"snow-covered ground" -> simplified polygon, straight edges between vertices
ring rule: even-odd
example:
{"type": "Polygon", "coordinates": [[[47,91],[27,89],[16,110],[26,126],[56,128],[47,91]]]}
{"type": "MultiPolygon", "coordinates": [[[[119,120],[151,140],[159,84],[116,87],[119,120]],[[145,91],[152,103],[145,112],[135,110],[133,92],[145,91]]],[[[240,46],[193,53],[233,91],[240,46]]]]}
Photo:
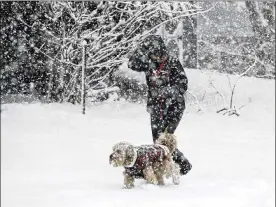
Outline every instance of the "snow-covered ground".
{"type": "MultiPolygon", "coordinates": [[[[213,103],[213,109],[210,103],[212,95],[206,96],[207,102],[202,104],[211,110],[207,110],[204,114],[196,112],[196,105],[187,105],[187,109],[176,133],[179,140],[179,147],[193,165],[193,169],[186,175],[181,177],[181,183],[177,186],[173,185],[169,179],[164,187],[147,185],[143,180],[137,181],[134,189],[128,190],[122,189],[123,178],[121,168],[114,168],[108,164],[108,159],[113,143],[123,140],[138,144],[151,143],[151,136],[149,116],[145,110],[145,105],[129,103],[124,101],[110,102],[100,105],[87,107],[87,115],[81,115],[81,107],[69,104],[5,104],[1,106],[1,203],[3,207],[107,207],[115,206],[128,207],[180,206],[195,207],[273,207],[275,203],[275,108],[274,80],[264,80],[252,78],[243,78],[237,89],[236,104],[241,105],[246,102],[248,97],[252,97],[252,103],[242,109],[240,117],[233,116],[229,117],[216,114],[215,111],[219,105],[213,103]]],[[[189,70],[190,90],[196,94],[204,92],[207,87],[207,74],[189,70]]],[[[228,88],[228,83],[225,75],[219,74],[215,76],[219,87],[226,95],[228,88]]]]}

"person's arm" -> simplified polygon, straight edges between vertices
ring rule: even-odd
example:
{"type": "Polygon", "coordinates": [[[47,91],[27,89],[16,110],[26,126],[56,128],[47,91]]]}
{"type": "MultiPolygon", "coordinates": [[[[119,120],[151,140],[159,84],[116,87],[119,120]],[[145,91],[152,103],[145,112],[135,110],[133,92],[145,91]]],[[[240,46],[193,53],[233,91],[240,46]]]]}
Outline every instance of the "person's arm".
{"type": "Polygon", "coordinates": [[[163,88],[161,94],[166,97],[170,98],[175,98],[179,96],[179,95],[183,96],[187,90],[188,88],[188,79],[184,70],[181,64],[178,60],[174,59],[170,69],[171,70],[170,75],[170,86],[168,87],[163,88]]]}
{"type": "Polygon", "coordinates": [[[143,51],[142,48],[139,48],[133,52],[129,59],[128,66],[131,69],[138,72],[146,72],[148,70],[149,64],[148,56],[146,52],[147,51],[143,51]]]}
{"type": "Polygon", "coordinates": [[[188,79],[186,74],[181,64],[178,60],[176,60],[173,65],[171,77],[171,85],[176,87],[175,88],[183,95],[187,90],[188,88],[188,79]]]}

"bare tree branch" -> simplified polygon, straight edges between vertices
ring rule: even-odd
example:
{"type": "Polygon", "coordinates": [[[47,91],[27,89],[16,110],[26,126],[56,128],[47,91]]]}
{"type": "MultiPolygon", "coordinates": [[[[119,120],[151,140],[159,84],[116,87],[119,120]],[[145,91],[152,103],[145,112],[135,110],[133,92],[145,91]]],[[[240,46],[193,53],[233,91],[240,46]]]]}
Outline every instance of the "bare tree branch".
{"type": "Polygon", "coordinates": [[[187,93],[188,93],[195,99],[197,104],[199,108],[199,112],[200,110],[203,114],[204,112],[204,111],[200,104],[200,103],[195,95],[188,90],[187,93]]]}
{"type": "Polygon", "coordinates": [[[232,107],[233,103],[233,99],[236,86],[239,80],[251,70],[256,64],[256,58],[254,62],[247,70],[246,70],[241,74],[240,74],[238,78],[234,84],[233,88],[232,89],[230,103],[230,110],[232,107]]]}

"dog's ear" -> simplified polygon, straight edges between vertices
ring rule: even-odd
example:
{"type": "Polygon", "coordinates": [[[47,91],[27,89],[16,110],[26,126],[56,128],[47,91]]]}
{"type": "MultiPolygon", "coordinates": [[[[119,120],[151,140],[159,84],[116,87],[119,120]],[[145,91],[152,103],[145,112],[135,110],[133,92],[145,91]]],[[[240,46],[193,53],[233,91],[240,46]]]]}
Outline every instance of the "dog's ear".
{"type": "Polygon", "coordinates": [[[125,162],[126,160],[126,164],[128,164],[132,162],[134,155],[134,149],[133,145],[130,145],[126,147],[125,151],[126,157],[126,158],[125,162]]]}

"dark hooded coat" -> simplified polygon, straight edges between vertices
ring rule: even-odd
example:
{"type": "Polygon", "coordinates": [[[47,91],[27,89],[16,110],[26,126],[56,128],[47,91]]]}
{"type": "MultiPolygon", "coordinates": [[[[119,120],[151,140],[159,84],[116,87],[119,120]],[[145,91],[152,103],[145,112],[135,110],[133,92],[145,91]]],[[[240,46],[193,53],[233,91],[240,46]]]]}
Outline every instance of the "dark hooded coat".
{"type": "Polygon", "coordinates": [[[128,67],[135,71],[145,72],[148,89],[147,109],[151,116],[151,121],[153,138],[154,142],[162,131],[163,132],[168,126],[168,132],[173,134],[182,116],[185,108],[185,102],[184,95],[188,87],[188,80],[185,72],[179,60],[169,55],[164,42],[160,36],[152,35],[145,39],[139,48],[130,56],[128,67]],[[155,55],[163,57],[160,61],[152,60],[151,55],[155,55]]]}

